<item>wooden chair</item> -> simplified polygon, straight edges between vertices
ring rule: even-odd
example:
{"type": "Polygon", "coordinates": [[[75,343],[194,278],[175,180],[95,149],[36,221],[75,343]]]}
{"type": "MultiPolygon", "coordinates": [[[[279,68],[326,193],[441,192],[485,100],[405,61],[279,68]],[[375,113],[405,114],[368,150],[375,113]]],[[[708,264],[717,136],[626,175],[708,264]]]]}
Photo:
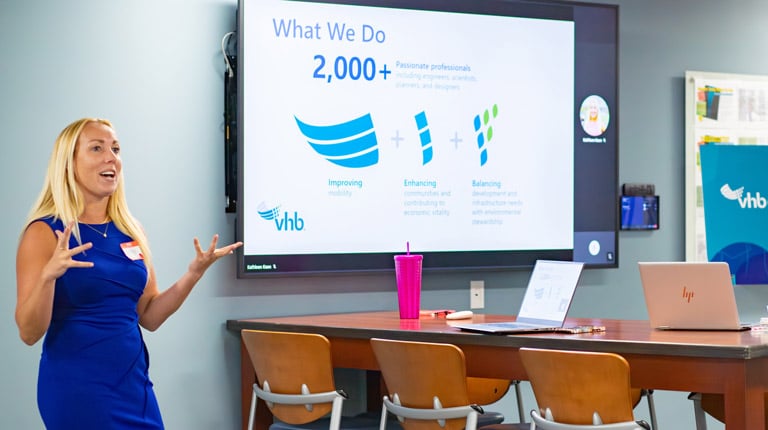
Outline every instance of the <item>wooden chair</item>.
{"type": "MultiPolygon", "coordinates": [[[[479,405],[484,408],[484,413],[478,416],[477,427],[484,427],[496,424],[500,424],[504,422],[506,418],[502,412],[485,410],[485,407],[502,399],[509,391],[513,386],[516,397],[518,406],[519,423],[511,425],[505,430],[529,430],[529,425],[525,423],[525,415],[522,403],[522,397],[520,389],[520,381],[512,381],[507,379],[472,377],[467,377],[467,385],[468,395],[470,403],[479,405]]],[[[382,391],[382,396],[388,394],[386,384],[382,379],[381,383],[382,391]]]]}
{"type": "MultiPolygon", "coordinates": [[[[396,417],[405,430],[476,430],[478,421],[478,417],[484,413],[482,407],[470,401],[464,355],[460,348],[449,344],[391,340],[373,338],[371,344],[389,394],[384,396],[381,419],[381,429],[385,428],[389,414],[396,417]]],[[[490,426],[496,429],[511,428],[504,424],[490,426]]]]}
{"type": "MultiPolygon", "coordinates": [[[[707,414],[719,421],[725,424],[724,397],[722,394],[712,393],[692,393],[687,397],[694,402],[694,414],[696,426],[696,430],[707,430],[706,417],[707,414]]],[[[768,411],[768,395],[765,396],[765,407],[768,411]]],[[[766,416],[766,428],[768,428],[768,416],[766,416]]]]}
{"type": "Polygon", "coordinates": [[[622,430],[649,430],[648,424],[634,419],[633,410],[634,404],[630,382],[630,371],[628,362],[620,355],[609,353],[583,352],[525,348],[520,348],[521,360],[530,381],[539,409],[531,411],[531,417],[535,427],[543,430],[576,430],[589,429],[622,430]]]}
{"type": "MultiPolygon", "coordinates": [[[[501,399],[512,388],[514,392],[518,415],[518,423],[512,424],[508,423],[504,425],[509,429],[510,427],[515,430],[529,430],[530,425],[526,423],[526,415],[522,400],[521,381],[489,378],[484,378],[468,377],[468,383],[469,397],[471,402],[484,406],[491,404],[501,399]]],[[[638,406],[645,397],[648,406],[651,430],[656,430],[658,429],[653,396],[653,390],[634,388],[630,391],[634,407],[638,406]]],[[[483,427],[483,417],[479,417],[478,427],[483,427]]],[[[706,430],[705,426],[696,430],[706,430]]],[[[488,411],[483,415],[489,415],[488,411]]],[[[502,423],[503,419],[497,423],[502,423]]]]}
{"type": "MultiPolygon", "coordinates": [[[[241,335],[257,377],[257,381],[253,386],[253,394],[249,415],[248,430],[253,429],[253,425],[258,398],[265,402],[276,419],[269,430],[345,429],[366,430],[376,430],[379,426],[378,417],[372,419],[367,416],[342,418],[342,405],[347,396],[342,390],[337,390],[334,381],[330,342],[322,335],[312,334],[249,330],[242,330],[241,335]]],[[[396,426],[388,430],[397,430],[396,426]]]]}

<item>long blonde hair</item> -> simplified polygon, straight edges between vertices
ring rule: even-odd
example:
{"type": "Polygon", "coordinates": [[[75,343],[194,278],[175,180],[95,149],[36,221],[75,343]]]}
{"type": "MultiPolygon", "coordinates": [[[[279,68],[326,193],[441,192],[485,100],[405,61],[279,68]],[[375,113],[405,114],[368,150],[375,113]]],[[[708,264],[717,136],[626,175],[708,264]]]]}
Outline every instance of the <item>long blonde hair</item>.
{"type": "MultiPolygon", "coordinates": [[[[85,209],[83,194],[79,188],[75,179],[74,158],[79,138],[84,128],[87,124],[95,122],[114,129],[110,120],[95,118],[83,118],[73,122],[63,129],[56,140],[49,162],[43,188],[27,219],[26,226],[38,219],[51,216],[62,221],[66,225],[74,221],[73,233],[78,243],[82,244],[79,226],[76,222],[85,209]]],[[[123,174],[121,170],[118,179],[118,183],[115,191],[109,198],[107,206],[107,215],[114,223],[117,228],[138,242],[144,256],[145,264],[149,265],[151,255],[147,238],[141,226],[129,211],[125,196],[123,174]]]]}

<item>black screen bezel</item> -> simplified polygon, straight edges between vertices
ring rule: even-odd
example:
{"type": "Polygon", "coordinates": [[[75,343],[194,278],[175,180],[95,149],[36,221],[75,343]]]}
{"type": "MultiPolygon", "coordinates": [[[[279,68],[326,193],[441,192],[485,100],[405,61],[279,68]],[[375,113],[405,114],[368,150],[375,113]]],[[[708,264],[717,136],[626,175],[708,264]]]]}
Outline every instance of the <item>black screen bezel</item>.
{"type": "MultiPolygon", "coordinates": [[[[618,268],[618,235],[620,228],[618,205],[618,5],[540,0],[487,0],[470,2],[453,0],[394,1],[354,0],[322,1],[307,0],[311,2],[377,6],[425,10],[438,10],[469,13],[484,13],[557,19],[571,19],[575,21],[575,75],[573,132],[575,172],[574,185],[574,249],[551,249],[527,251],[495,251],[469,250],[465,252],[424,252],[424,270],[491,270],[530,269],[538,259],[572,260],[584,262],[586,268],[618,268]],[[581,100],[592,94],[600,94],[611,108],[611,125],[602,136],[606,143],[585,143],[586,134],[581,128],[579,112],[581,100]],[[592,247],[599,238],[601,245],[598,252],[592,247]]],[[[393,253],[318,254],[254,256],[244,255],[242,246],[238,251],[238,278],[378,272],[393,271],[393,253]],[[248,266],[264,261],[275,262],[280,268],[279,272],[246,270],[248,266]]],[[[237,207],[236,240],[243,240],[243,191],[242,175],[237,174],[237,207]]],[[[244,172],[242,153],[244,133],[239,133],[237,145],[237,173],[244,172]]],[[[242,22],[243,13],[238,16],[238,57],[243,58],[242,30],[247,23],[242,22]]],[[[238,128],[242,130],[243,99],[238,95],[238,128]]],[[[238,70],[238,88],[243,88],[247,70],[238,70]]],[[[249,0],[238,0],[239,11],[246,7],[249,0]]]]}

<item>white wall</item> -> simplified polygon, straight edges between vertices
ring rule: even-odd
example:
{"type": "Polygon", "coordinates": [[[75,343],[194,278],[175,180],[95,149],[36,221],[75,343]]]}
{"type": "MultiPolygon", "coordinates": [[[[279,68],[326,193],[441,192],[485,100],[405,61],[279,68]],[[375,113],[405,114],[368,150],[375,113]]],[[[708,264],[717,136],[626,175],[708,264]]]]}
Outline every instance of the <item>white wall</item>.
{"type": "MultiPolygon", "coordinates": [[[[37,0],[0,0],[0,121],[4,154],[0,158],[0,202],[6,211],[1,226],[0,267],[4,287],[0,289],[0,340],[4,341],[0,372],[0,429],[42,429],[35,402],[37,364],[41,346],[27,347],[19,340],[13,318],[15,299],[14,261],[17,239],[26,215],[41,186],[49,152],[57,133],[70,121],[83,116],[100,116],[113,120],[122,144],[129,203],[149,233],[161,285],[169,285],[184,272],[193,253],[192,236],[206,239],[218,231],[226,242],[233,240],[234,217],[224,212],[222,126],[223,58],[219,50],[222,36],[235,28],[236,0],[74,0],[63,2],[37,0]]],[[[661,230],[654,232],[623,232],[620,239],[620,269],[588,270],[576,296],[572,316],[646,318],[635,262],[641,260],[684,259],[684,158],[683,75],[688,70],[768,75],[768,58],[763,53],[768,37],[763,25],[768,17],[768,4],[760,0],[710,0],[618,0],[621,18],[620,139],[620,182],[653,182],[662,198],[661,230]]],[[[390,276],[256,280],[236,280],[234,258],[212,267],[183,308],[158,331],[145,335],[151,354],[151,372],[168,429],[239,429],[239,340],[223,327],[226,319],[263,316],[362,310],[396,309],[394,285],[390,276]],[[300,293],[314,288],[318,294],[300,293]]],[[[468,280],[485,279],[487,313],[514,312],[528,273],[432,275],[425,277],[424,307],[469,307],[468,280]]],[[[661,428],[674,429],[694,428],[688,393],[656,392],[661,428]]],[[[768,290],[758,286],[736,290],[744,320],[763,316],[768,290]]],[[[499,406],[516,416],[508,398],[499,406]]],[[[527,392],[526,407],[534,404],[527,392]]]]}

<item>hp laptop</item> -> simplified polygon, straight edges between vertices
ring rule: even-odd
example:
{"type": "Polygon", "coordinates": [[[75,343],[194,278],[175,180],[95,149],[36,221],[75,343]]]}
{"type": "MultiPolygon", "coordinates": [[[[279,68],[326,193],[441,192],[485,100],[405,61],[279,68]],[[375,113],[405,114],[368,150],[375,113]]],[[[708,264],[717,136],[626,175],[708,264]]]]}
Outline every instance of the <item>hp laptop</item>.
{"type": "Polygon", "coordinates": [[[504,322],[455,324],[450,325],[466,331],[495,334],[508,334],[538,332],[554,332],[562,328],[584,265],[580,262],[538,260],[534,267],[518,313],[515,321],[504,322]]]}
{"type": "Polygon", "coordinates": [[[750,326],[740,323],[731,276],[728,264],[724,262],[638,262],[639,268],[649,319],[651,326],[658,329],[673,330],[729,330],[734,331],[750,329],[750,326]]]}

